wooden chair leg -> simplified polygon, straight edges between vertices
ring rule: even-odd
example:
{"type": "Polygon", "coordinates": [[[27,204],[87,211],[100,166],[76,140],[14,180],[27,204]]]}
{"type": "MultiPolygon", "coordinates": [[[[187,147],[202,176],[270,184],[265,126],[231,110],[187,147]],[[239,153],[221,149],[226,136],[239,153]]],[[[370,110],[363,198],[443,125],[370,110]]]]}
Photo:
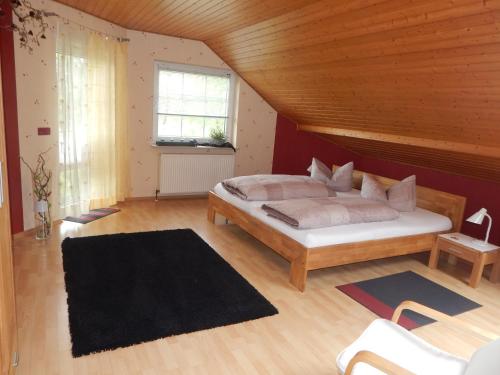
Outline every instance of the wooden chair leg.
{"type": "Polygon", "coordinates": [[[478,285],[481,279],[484,268],[485,262],[485,258],[484,254],[480,254],[476,260],[475,260],[470,278],[469,283],[470,287],[476,288],[478,285]]]}
{"type": "Polygon", "coordinates": [[[308,272],[306,266],[306,259],[307,259],[306,255],[302,255],[297,258],[291,262],[291,265],[289,281],[293,285],[299,290],[303,293],[305,291],[307,275],[308,272]]]}

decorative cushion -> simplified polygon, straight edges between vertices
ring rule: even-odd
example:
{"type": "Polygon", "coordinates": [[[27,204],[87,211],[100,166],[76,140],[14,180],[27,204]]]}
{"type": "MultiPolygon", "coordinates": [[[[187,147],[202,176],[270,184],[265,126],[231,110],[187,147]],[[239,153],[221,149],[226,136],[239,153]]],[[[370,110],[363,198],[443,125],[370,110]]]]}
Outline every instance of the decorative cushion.
{"type": "Polygon", "coordinates": [[[393,185],[388,189],[387,194],[389,205],[393,208],[399,211],[404,212],[408,212],[416,210],[416,176],[412,175],[393,185]]]}
{"type": "Polygon", "coordinates": [[[311,166],[306,170],[311,173],[310,174],[311,178],[327,183],[330,179],[332,176],[333,171],[329,168],[322,162],[318,159],[314,158],[313,157],[312,162],[311,166]]]}
{"type": "MultiPolygon", "coordinates": [[[[337,356],[337,366],[343,375],[350,360],[360,351],[365,350],[372,352],[387,359],[417,375],[464,375],[467,365],[467,361],[436,348],[395,323],[384,319],[376,319],[367,328],[358,339],[337,356]]],[[[354,367],[353,375],[380,375],[384,373],[365,363],[359,363],[354,367]]]]}
{"type": "Polygon", "coordinates": [[[500,374],[500,338],[483,346],[476,351],[469,362],[468,366],[465,372],[465,375],[473,375],[496,374],[500,374]]]}
{"type": "Polygon", "coordinates": [[[368,199],[379,201],[387,204],[387,196],[385,186],[374,178],[374,177],[368,174],[364,174],[363,177],[361,192],[361,197],[368,199]]]}
{"type": "Polygon", "coordinates": [[[349,162],[336,170],[333,175],[327,183],[327,185],[336,191],[343,192],[351,191],[352,187],[352,183],[354,163],[353,162],[349,162]]]}

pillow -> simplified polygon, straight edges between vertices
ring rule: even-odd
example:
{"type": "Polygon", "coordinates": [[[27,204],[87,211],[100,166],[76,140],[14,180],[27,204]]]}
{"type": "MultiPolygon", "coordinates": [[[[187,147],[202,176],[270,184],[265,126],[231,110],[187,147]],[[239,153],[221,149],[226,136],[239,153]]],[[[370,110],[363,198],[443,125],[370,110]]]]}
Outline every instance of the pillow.
{"type": "Polygon", "coordinates": [[[306,170],[311,173],[310,174],[311,178],[324,182],[328,182],[332,176],[332,170],[325,165],[324,163],[319,160],[315,158],[312,159],[312,163],[311,166],[306,170]]]}
{"type": "Polygon", "coordinates": [[[375,200],[383,203],[387,203],[387,195],[386,190],[383,184],[382,184],[369,174],[364,174],[363,177],[361,191],[361,197],[368,199],[375,200]]]}
{"type": "Polygon", "coordinates": [[[388,202],[391,207],[401,212],[407,212],[414,211],[416,207],[416,176],[412,175],[393,185],[389,188],[387,192],[388,202]]]}
{"type": "Polygon", "coordinates": [[[336,191],[343,192],[351,191],[352,187],[352,179],[354,164],[353,162],[349,162],[336,170],[331,178],[327,183],[329,187],[336,191]]]}

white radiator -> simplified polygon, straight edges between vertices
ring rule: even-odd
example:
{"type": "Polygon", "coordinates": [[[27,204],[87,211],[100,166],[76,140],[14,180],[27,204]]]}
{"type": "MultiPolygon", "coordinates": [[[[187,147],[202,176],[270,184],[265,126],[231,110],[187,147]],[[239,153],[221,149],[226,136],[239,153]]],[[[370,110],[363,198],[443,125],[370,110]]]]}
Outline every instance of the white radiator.
{"type": "Polygon", "coordinates": [[[189,194],[206,193],[212,189],[215,185],[225,179],[233,177],[234,173],[234,155],[212,155],[202,154],[198,155],[186,154],[161,154],[160,160],[159,181],[159,186],[160,194],[189,194]]]}

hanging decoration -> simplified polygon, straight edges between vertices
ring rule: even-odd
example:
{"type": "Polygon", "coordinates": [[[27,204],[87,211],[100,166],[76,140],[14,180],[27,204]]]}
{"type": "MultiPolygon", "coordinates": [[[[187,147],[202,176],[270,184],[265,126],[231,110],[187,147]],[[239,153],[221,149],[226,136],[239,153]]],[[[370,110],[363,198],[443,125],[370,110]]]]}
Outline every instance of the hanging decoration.
{"type": "Polygon", "coordinates": [[[28,0],[0,0],[0,17],[3,18],[6,16],[6,12],[12,10],[13,16],[12,24],[6,25],[2,21],[2,28],[11,30],[19,34],[20,47],[28,49],[31,54],[35,46],[40,46],[40,39],[46,39],[46,32],[49,26],[45,19],[49,17],[58,15],[52,12],[47,12],[43,10],[35,9],[28,0]]]}

